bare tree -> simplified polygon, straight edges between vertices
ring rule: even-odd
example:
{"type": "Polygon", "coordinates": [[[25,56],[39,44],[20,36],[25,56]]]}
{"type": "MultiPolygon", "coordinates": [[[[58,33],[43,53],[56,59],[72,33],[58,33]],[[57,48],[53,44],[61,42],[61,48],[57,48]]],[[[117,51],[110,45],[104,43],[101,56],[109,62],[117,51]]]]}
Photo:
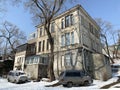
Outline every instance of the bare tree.
{"type": "Polygon", "coordinates": [[[50,31],[50,24],[54,17],[55,16],[62,10],[62,7],[66,5],[64,5],[66,1],[67,2],[73,2],[75,1],[76,3],[76,0],[14,0],[12,1],[16,3],[17,2],[23,1],[24,5],[25,3],[25,9],[27,6],[27,8],[30,12],[31,13],[33,14],[33,17],[35,21],[38,21],[38,17],[39,18],[39,22],[43,24],[44,26],[44,28],[47,34],[49,41],[51,50],[49,63],[48,70],[49,68],[48,73],[48,74],[50,78],[50,82],[51,81],[55,80],[54,72],[53,71],[54,55],[54,40],[52,35],[50,31]]]}
{"type": "Polygon", "coordinates": [[[50,80],[51,81],[55,80],[54,71],[53,71],[54,55],[54,40],[52,35],[50,31],[50,24],[53,18],[61,9],[63,5],[66,0],[29,0],[25,3],[26,7],[28,7],[31,13],[34,14],[35,17],[39,17],[41,21],[44,25],[44,27],[48,37],[50,45],[50,52],[51,50],[49,64],[48,69],[48,73],[50,80]]]}
{"type": "MultiPolygon", "coordinates": [[[[117,31],[118,37],[117,44],[116,47],[117,45],[116,50],[115,55],[117,59],[118,57],[118,51],[120,47],[120,30],[117,31]]],[[[119,56],[119,58],[120,58],[120,57],[119,56]]]]}
{"type": "Polygon", "coordinates": [[[110,35],[109,34],[112,29],[112,24],[109,22],[105,21],[100,18],[97,18],[95,19],[97,23],[100,27],[102,29],[100,29],[101,43],[102,41],[104,51],[106,52],[110,59],[113,64],[114,62],[110,54],[109,48],[108,37],[106,37],[110,35]]]}
{"type": "MultiPolygon", "coordinates": [[[[21,31],[19,29],[16,25],[14,25],[9,22],[5,21],[2,26],[3,26],[0,30],[0,39],[5,41],[3,43],[5,49],[4,50],[4,54],[9,53],[11,53],[12,52],[14,56],[16,52],[16,47],[21,44],[25,42],[26,41],[26,37],[24,33],[21,31]]],[[[14,58],[13,56],[12,58],[14,58]]]]}

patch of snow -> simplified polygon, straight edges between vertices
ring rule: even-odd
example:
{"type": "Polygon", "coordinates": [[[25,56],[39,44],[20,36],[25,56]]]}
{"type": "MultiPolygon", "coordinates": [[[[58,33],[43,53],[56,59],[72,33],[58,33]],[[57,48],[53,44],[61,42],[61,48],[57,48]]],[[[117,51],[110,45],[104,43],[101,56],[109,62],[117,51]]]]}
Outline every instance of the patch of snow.
{"type": "MultiPolygon", "coordinates": [[[[50,85],[54,84],[58,82],[58,80],[51,82],[39,81],[41,82],[33,82],[33,81],[21,84],[16,84],[8,82],[6,79],[0,78],[0,90],[68,90],[68,88],[63,87],[62,85],[54,87],[45,87],[46,85],[50,85]]],[[[75,87],[69,88],[69,90],[89,90],[98,89],[103,86],[109,84],[118,80],[118,78],[116,77],[112,78],[110,80],[106,81],[94,80],[93,84],[90,86],[85,86],[75,87]]]]}
{"type": "Polygon", "coordinates": [[[42,78],[41,81],[44,81],[48,82],[50,80],[47,78],[42,78]]]}

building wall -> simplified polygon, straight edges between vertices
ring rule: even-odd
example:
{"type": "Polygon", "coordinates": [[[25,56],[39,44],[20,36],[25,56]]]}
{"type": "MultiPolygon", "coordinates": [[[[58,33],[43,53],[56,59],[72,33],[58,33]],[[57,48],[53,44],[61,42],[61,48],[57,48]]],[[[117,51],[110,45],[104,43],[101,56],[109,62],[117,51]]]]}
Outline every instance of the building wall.
{"type": "Polygon", "coordinates": [[[76,69],[74,70],[82,70],[83,68],[82,62],[82,58],[81,53],[77,50],[79,49],[75,49],[71,50],[67,51],[67,50],[56,53],[54,57],[54,73],[56,78],[58,78],[59,74],[63,71],[66,70],[76,69]],[[66,56],[65,55],[70,53],[71,54],[70,59],[71,59],[69,63],[67,62],[66,61],[66,56]]]}
{"type": "MultiPolygon", "coordinates": [[[[95,52],[102,53],[101,48],[101,46],[99,34],[99,27],[96,23],[88,14],[83,8],[79,7],[75,7],[67,11],[53,19],[52,24],[54,21],[54,30],[55,30],[52,34],[52,35],[54,38],[54,51],[55,55],[54,60],[54,69],[56,77],[58,77],[59,73],[64,70],[69,69],[76,69],[80,70],[83,69],[83,62],[84,58],[82,57],[82,53],[78,53],[78,49],[76,48],[82,47],[92,52],[95,52]],[[76,64],[69,67],[66,67],[65,64],[65,54],[69,53],[71,52],[73,56],[72,57],[73,63],[75,63],[76,64]],[[65,23],[66,17],[70,16],[73,15],[73,24],[68,25],[70,26],[65,26],[65,23]],[[65,38],[66,39],[62,39],[62,36],[67,37],[64,35],[68,34],[69,33],[69,45],[66,45],[67,42],[68,44],[68,40],[65,38]],[[72,31],[74,34],[74,43],[71,43],[72,39],[72,31]],[[64,21],[63,28],[60,26],[62,26],[61,21],[62,23],[62,19],[64,21]],[[64,41],[65,45],[62,45],[64,41]]],[[[37,28],[37,34],[38,32],[37,41],[37,49],[36,51],[37,55],[43,54],[47,54],[50,53],[50,44],[48,50],[47,48],[47,40],[48,38],[45,30],[43,25],[39,25],[37,28]],[[39,51],[40,43],[38,42],[41,42],[41,48],[39,51]],[[44,40],[44,45],[43,43],[44,40]]],[[[91,57],[91,59],[87,61],[87,58],[84,59],[86,59],[85,64],[87,68],[91,66],[87,65],[90,64],[92,65],[93,64],[89,62],[93,59],[91,57]]],[[[92,66],[91,71],[93,68],[92,66]]],[[[88,58],[90,56],[89,54],[88,58]]]]}
{"type": "Polygon", "coordinates": [[[47,76],[47,68],[49,61],[48,62],[48,57],[44,55],[34,55],[32,56],[26,57],[24,71],[28,74],[29,78],[37,80],[40,80],[42,78],[46,78],[47,76]]]}
{"type": "Polygon", "coordinates": [[[18,70],[16,69],[24,70],[24,66],[26,54],[26,51],[24,51],[22,52],[16,53],[15,57],[14,66],[13,70],[18,70]]]}
{"type": "MultiPolygon", "coordinates": [[[[94,59],[92,59],[91,54],[96,52],[98,53],[102,53],[102,52],[99,33],[99,27],[96,23],[89,15],[81,6],[77,6],[75,7],[70,9],[54,18],[53,19],[51,22],[51,24],[50,28],[51,28],[53,24],[54,26],[54,32],[50,29],[51,33],[54,39],[54,61],[54,69],[56,77],[58,77],[59,73],[64,70],[69,69],[75,69],[79,70],[87,68],[87,69],[89,72],[93,72],[93,67],[91,67],[88,65],[90,65],[92,66],[93,63],[89,63],[94,59]],[[71,65],[66,66],[66,62],[69,63],[71,62],[71,65]],[[80,48],[84,49],[83,51],[78,49],[80,48]],[[68,54],[70,54],[70,58],[69,56],[68,54]],[[69,17],[69,21],[66,20],[68,20],[69,17]],[[89,67],[90,67],[90,69],[89,71],[89,67]],[[63,28],[62,26],[63,23],[63,28]],[[69,22],[69,26],[68,23],[69,22]],[[65,24],[66,22],[67,24],[65,24]],[[86,52],[83,52],[84,51],[86,52]]],[[[36,42],[36,55],[42,55],[49,54],[50,52],[50,46],[47,39],[48,39],[48,37],[44,28],[43,24],[37,26],[37,30],[36,32],[37,34],[36,39],[29,40],[28,42],[31,43],[36,42]]],[[[32,71],[35,67],[37,67],[33,74],[33,76],[37,77],[38,71],[37,71],[38,66],[36,65],[31,65],[27,67],[26,71],[28,71],[32,72],[32,71]],[[33,69],[31,70],[30,69],[31,67],[33,69]]]]}
{"type": "Polygon", "coordinates": [[[103,55],[99,54],[93,54],[94,66],[94,75],[95,79],[107,80],[112,77],[111,68],[109,59],[103,55]]]}
{"type": "MultiPolygon", "coordinates": [[[[71,32],[74,32],[74,44],[71,45],[76,47],[73,48],[76,48],[77,43],[79,48],[82,44],[83,45],[91,50],[93,50],[93,51],[101,53],[102,52],[101,50],[101,46],[99,34],[99,28],[93,19],[81,8],[77,9],[79,8],[74,8],[70,11],[67,11],[54,19],[53,20],[51,23],[53,22],[55,23],[54,26],[54,31],[55,29],[54,33],[52,33],[53,38],[54,36],[54,42],[55,42],[54,46],[54,50],[55,52],[57,51],[66,50],[66,48],[72,48],[70,47],[71,43],[68,47],[62,48],[61,43],[64,42],[60,39],[62,39],[61,36],[67,34],[65,33],[69,33],[71,36],[71,32]],[[74,20],[73,21],[73,25],[69,25],[68,27],[61,28],[61,21],[63,20],[65,21],[65,17],[72,15],[73,15],[74,20]],[[91,27],[89,25],[90,23],[91,27]],[[91,29],[92,27],[92,31],[91,29]]],[[[47,40],[48,38],[45,30],[43,25],[39,25],[41,26],[38,26],[37,31],[38,34],[37,39],[38,37],[37,42],[37,54],[50,53],[50,44],[49,47],[48,51],[46,48],[47,46],[47,40]],[[41,40],[41,50],[39,53],[39,43],[41,40]],[[44,42],[44,50],[42,50],[43,46],[43,40],[44,42]],[[41,27],[42,29],[42,34],[40,34],[41,32],[41,27]]],[[[70,44],[72,38],[70,36],[70,44]]],[[[64,41],[67,42],[67,40],[64,41]]],[[[63,23],[65,24],[65,22],[63,23]]]]}
{"type": "Polygon", "coordinates": [[[38,70],[39,64],[28,64],[30,65],[26,65],[25,71],[27,74],[29,78],[37,80],[38,78],[38,70]]]}

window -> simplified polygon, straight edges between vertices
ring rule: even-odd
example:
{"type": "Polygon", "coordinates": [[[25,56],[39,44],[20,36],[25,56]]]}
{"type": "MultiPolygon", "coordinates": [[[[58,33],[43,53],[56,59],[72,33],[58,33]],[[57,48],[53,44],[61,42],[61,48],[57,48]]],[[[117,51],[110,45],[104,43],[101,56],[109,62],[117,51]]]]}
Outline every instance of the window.
{"type": "Polygon", "coordinates": [[[38,58],[36,57],[34,57],[34,63],[38,63],[38,58]]]}
{"type": "Polygon", "coordinates": [[[47,50],[49,49],[49,39],[47,39],[46,51],[47,50]]]}
{"type": "Polygon", "coordinates": [[[84,21],[84,26],[87,30],[89,28],[89,24],[87,20],[85,18],[84,21]]]}
{"type": "Polygon", "coordinates": [[[39,63],[43,64],[47,64],[47,58],[45,57],[41,57],[39,63]]]}
{"type": "Polygon", "coordinates": [[[25,61],[25,64],[29,64],[29,60],[27,58],[25,61]]]}
{"type": "Polygon", "coordinates": [[[95,42],[96,41],[92,40],[92,49],[95,50],[96,48],[95,49],[96,45],[95,47],[95,42]]]}
{"type": "Polygon", "coordinates": [[[65,35],[62,35],[61,38],[61,46],[65,46],[65,35]]]}
{"type": "Polygon", "coordinates": [[[35,32],[33,35],[33,38],[35,38],[35,32]]]}
{"type": "Polygon", "coordinates": [[[40,63],[42,63],[43,65],[44,61],[44,57],[41,57],[40,63]]]}
{"type": "Polygon", "coordinates": [[[82,15],[81,18],[81,25],[85,26],[83,27],[87,29],[91,27],[91,24],[89,23],[88,22],[82,15]]]}
{"type": "Polygon", "coordinates": [[[40,36],[42,36],[42,28],[40,28],[40,36]]]}
{"type": "Polygon", "coordinates": [[[95,34],[98,39],[99,37],[99,32],[96,28],[95,30],[95,34]]]}
{"type": "Polygon", "coordinates": [[[41,52],[41,40],[39,43],[39,50],[37,51],[41,52]]]}
{"type": "Polygon", "coordinates": [[[61,29],[65,28],[64,27],[64,19],[62,19],[61,22],[61,29]]]}
{"type": "Polygon", "coordinates": [[[55,22],[52,22],[51,25],[51,33],[54,33],[55,29],[55,22]]]}
{"type": "Polygon", "coordinates": [[[93,25],[91,25],[91,32],[93,35],[93,25]]]}
{"type": "Polygon", "coordinates": [[[70,24],[70,20],[69,15],[65,17],[65,27],[68,27],[70,24]]]}
{"type": "Polygon", "coordinates": [[[43,40],[42,52],[43,50],[44,52],[44,46],[45,40],[43,40]]]}
{"type": "Polygon", "coordinates": [[[85,17],[81,16],[81,25],[84,25],[84,18],[85,17]]]}
{"type": "Polygon", "coordinates": [[[74,44],[74,32],[71,32],[71,44],[74,44]]]}
{"type": "Polygon", "coordinates": [[[31,58],[29,63],[32,64],[34,59],[34,57],[31,58]]]}
{"type": "Polygon", "coordinates": [[[43,33],[45,36],[46,32],[45,29],[43,29],[43,33]]]}
{"type": "Polygon", "coordinates": [[[17,63],[20,63],[20,58],[17,58],[17,63]]]}
{"type": "MultiPolygon", "coordinates": [[[[69,26],[74,24],[74,19],[73,14],[66,16],[65,19],[65,27],[69,27],[69,26]]],[[[61,27],[63,30],[64,26],[64,19],[62,19],[61,22],[61,27]]]]}
{"type": "Polygon", "coordinates": [[[61,58],[61,67],[64,67],[64,55],[62,55],[61,58]]]}
{"type": "Polygon", "coordinates": [[[65,60],[66,66],[71,66],[72,62],[71,57],[71,53],[67,53],[69,54],[65,54],[65,60]]]}
{"type": "Polygon", "coordinates": [[[72,13],[70,16],[71,22],[70,20],[72,26],[74,23],[74,18],[72,13]]]}
{"type": "Polygon", "coordinates": [[[70,33],[66,33],[65,36],[65,41],[66,45],[70,45],[70,33]]]}

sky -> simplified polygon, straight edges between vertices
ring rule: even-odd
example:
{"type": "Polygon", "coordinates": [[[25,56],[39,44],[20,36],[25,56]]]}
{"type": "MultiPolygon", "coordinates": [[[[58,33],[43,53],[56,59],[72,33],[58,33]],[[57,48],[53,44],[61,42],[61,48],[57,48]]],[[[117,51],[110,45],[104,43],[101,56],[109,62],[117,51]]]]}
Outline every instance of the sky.
{"type": "MultiPolygon", "coordinates": [[[[76,5],[74,4],[81,4],[84,9],[89,13],[92,18],[102,18],[104,20],[108,21],[112,23],[114,29],[120,29],[120,0],[75,0],[79,2],[70,4],[67,5],[68,9],[74,6],[76,5]]],[[[0,20],[1,20],[0,22],[2,22],[6,20],[18,26],[20,29],[21,30],[25,32],[27,36],[31,33],[35,31],[36,29],[31,18],[32,18],[32,15],[28,12],[30,11],[25,10],[23,6],[16,7],[9,4],[4,6],[3,6],[7,11],[2,13],[0,16],[0,20]]]]}

